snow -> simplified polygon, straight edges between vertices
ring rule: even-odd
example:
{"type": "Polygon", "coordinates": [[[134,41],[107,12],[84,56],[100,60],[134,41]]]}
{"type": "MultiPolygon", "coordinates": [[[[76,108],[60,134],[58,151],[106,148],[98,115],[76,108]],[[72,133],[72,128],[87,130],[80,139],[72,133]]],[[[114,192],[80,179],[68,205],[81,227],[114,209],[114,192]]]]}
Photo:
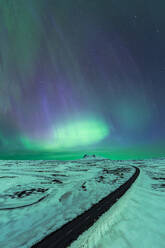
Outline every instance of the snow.
{"type": "Polygon", "coordinates": [[[140,175],[133,185],[119,201],[108,211],[86,232],[81,235],[71,246],[71,248],[77,247],[90,248],[140,248],[144,248],[148,247],[153,248],[157,247],[164,248],[165,230],[165,206],[164,202],[165,196],[165,159],[152,159],[154,160],[126,161],[123,163],[133,164],[141,169],[140,175]]]}
{"type": "Polygon", "coordinates": [[[133,174],[135,170],[130,163],[124,163],[121,161],[114,161],[97,157],[86,157],[85,159],[70,161],[19,161],[0,161],[0,189],[0,228],[1,232],[0,239],[0,247],[7,248],[26,248],[30,247],[35,243],[43,238],[77,216],[82,213],[111,192],[117,188],[129,178],[133,174]]]}
{"type": "Polygon", "coordinates": [[[139,167],[141,171],[139,177],[122,198],[108,211],[90,228],[80,236],[76,241],[71,244],[70,248],[126,248],[130,247],[137,248],[155,247],[164,248],[165,226],[165,206],[164,202],[165,194],[165,159],[142,160],[136,161],[114,161],[96,157],[87,157],[83,159],[72,161],[0,161],[0,227],[1,231],[0,240],[0,247],[7,248],[28,248],[51,232],[55,230],[87,209],[114,190],[128,179],[134,172],[132,165],[139,167]]]}

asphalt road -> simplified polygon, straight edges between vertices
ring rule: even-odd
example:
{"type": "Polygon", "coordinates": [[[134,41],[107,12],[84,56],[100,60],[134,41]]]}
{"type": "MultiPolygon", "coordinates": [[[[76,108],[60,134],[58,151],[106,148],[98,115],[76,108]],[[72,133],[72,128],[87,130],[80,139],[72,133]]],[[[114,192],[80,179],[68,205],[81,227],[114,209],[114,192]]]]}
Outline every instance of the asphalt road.
{"type": "Polygon", "coordinates": [[[55,231],[47,236],[42,240],[36,244],[31,247],[32,248],[65,248],[69,246],[72,242],[78,238],[78,236],[88,229],[98,220],[100,216],[110,209],[115,202],[127,191],[137,178],[138,177],[140,172],[139,168],[135,167],[135,172],[131,178],[129,179],[117,189],[101,200],[97,203],[93,205],[90,209],[86,211],[82,214],[76,217],[76,218],[62,226],[61,228],[55,231]]]}

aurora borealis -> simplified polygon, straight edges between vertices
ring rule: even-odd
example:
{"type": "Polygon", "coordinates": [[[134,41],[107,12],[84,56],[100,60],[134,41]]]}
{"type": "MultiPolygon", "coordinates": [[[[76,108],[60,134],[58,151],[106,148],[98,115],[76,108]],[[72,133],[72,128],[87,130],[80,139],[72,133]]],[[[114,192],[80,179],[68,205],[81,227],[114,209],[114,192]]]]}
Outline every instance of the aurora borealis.
{"type": "Polygon", "coordinates": [[[113,152],[124,151],[124,157],[135,157],[136,152],[142,151],[144,157],[151,157],[164,153],[165,137],[164,125],[165,121],[164,109],[165,105],[165,31],[164,27],[165,21],[164,11],[165,5],[163,0],[153,1],[133,0],[119,1],[109,0],[68,0],[0,0],[0,158],[18,157],[22,154],[27,154],[26,158],[35,158],[35,154],[46,154],[45,158],[49,158],[52,153],[83,151],[93,151],[97,150],[113,152]],[[127,156],[130,152],[130,147],[134,151],[132,156],[127,156]]]}

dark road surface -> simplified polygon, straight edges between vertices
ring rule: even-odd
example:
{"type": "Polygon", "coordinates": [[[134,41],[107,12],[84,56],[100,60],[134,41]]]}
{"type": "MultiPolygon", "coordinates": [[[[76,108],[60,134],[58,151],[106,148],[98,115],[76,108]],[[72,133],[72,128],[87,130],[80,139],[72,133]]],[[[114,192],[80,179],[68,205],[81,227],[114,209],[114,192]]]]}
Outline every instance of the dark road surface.
{"type": "Polygon", "coordinates": [[[139,168],[135,167],[135,172],[131,178],[129,179],[117,189],[101,200],[97,203],[93,205],[90,209],[86,211],[71,221],[62,226],[61,228],[55,231],[47,236],[42,240],[36,244],[31,247],[33,248],[65,248],[67,247],[74,241],[78,238],[78,236],[88,229],[98,220],[100,216],[110,209],[115,202],[127,191],[137,178],[138,177],[140,172],[139,168]]]}

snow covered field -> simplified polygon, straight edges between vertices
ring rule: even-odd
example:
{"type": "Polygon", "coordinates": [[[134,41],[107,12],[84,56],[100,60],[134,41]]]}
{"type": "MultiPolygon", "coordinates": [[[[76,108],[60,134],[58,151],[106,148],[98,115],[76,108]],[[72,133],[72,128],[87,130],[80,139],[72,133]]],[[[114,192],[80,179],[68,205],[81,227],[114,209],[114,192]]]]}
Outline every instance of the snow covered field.
{"type": "MultiPolygon", "coordinates": [[[[93,236],[93,246],[92,242],[86,247],[103,248],[149,248],[165,248],[165,159],[152,159],[154,160],[132,161],[128,162],[135,165],[141,169],[140,175],[137,180],[131,188],[130,192],[123,197],[125,198],[118,201],[118,212],[113,220],[113,224],[109,226],[106,230],[102,232],[100,239],[96,238],[96,242],[93,236]]],[[[97,232],[99,232],[99,226],[98,228],[97,232]]]]}
{"type": "Polygon", "coordinates": [[[114,190],[127,180],[134,172],[132,165],[139,167],[141,171],[137,180],[124,196],[107,212],[86,232],[80,236],[79,242],[74,242],[72,247],[82,248],[82,241],[85,248],[145,248],[149,247],[154,248],[164,248],[165,232],[165,159],[142,160],[136,161],[113,161],[106,159],[89,158],[75,161],[0,161],[0,228],[1,232],[0,239],[0,247],[7,248],[27,248],[81,213],[87,209],[114,190]],[[84,243],[85,239],[89,241],[84,243]]]}
{"type": "Polygon", "coordinates": [[[99,158],[87,158],[85,159],[69,161],[0,161],[0,228],[1,232],[0,239],[0,247],[7,248],[27,248],[60,227],[65,223],[74,218],[88,209],[94,204],[113,191],[131,177],[135,170],[132,166],[132,163],[111,160],[99,158]]]}

